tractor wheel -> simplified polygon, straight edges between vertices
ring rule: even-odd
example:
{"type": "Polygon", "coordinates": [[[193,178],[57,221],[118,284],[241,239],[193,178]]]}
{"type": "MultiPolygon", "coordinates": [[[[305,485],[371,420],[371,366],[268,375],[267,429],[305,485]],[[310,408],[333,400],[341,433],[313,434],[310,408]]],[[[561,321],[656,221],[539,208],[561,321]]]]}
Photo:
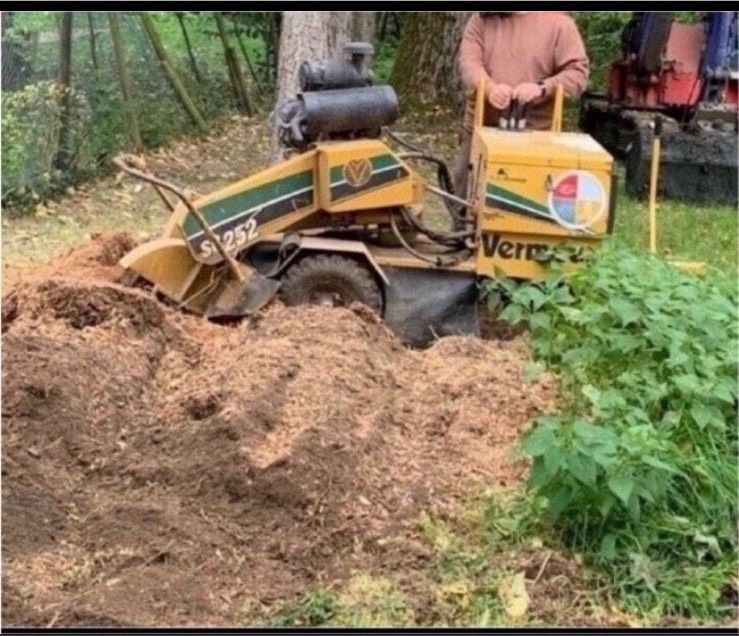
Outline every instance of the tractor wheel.
{"type": "Polygon", "coordinates": [[[382,296],[379,286],[370,271],[352,259],[336,255],[320,254],[304,258],[288,269],[282,280],[280,291],[281,299],[288,305],[311,304],[327,306],[347,306],[356,301],[361,302],[379,314],[382,310],[382,296]]]}

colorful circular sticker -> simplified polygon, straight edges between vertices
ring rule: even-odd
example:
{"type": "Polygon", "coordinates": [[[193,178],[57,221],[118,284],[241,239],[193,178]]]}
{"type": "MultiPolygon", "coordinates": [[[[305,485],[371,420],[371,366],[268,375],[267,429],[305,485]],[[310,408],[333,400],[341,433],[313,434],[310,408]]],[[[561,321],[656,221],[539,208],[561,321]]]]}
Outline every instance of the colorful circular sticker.
{"type": "Polygon", "coordinates": [[[606,195],[603,186],[596,176],[591,173],[579,170],[567,171],[555,181],[550,192],[548,204],[550,210],[556,221],[567,228],[576,229],[585,229],[590,227],[602,218],[606,211],[606,195]]]}

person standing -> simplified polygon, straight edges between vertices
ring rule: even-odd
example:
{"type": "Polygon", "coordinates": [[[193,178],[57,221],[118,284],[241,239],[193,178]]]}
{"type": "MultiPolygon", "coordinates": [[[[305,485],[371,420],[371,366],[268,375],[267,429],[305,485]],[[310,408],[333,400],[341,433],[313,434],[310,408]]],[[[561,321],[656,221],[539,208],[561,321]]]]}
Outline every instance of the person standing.
{"type": "Polygon", "coordinates": [[[485,126],[495,126],[514,100],[527,106],[527,129],[550,129],[554,95],[558,84],[562,84],[565,97],[576,98],[586,89],[589,75],[589,62],[583,42],[574,20],[564,12],[542,11],[538,12],[481,12],[472,14],[465,27],[460,45],[458,61],[462,82],[470,94],[459,139],[460,145],[453,176],[455,191],[460,197],[466,198],[476,91],[481,82],[485,81],[486,101],[484,121],[485,126]]]}

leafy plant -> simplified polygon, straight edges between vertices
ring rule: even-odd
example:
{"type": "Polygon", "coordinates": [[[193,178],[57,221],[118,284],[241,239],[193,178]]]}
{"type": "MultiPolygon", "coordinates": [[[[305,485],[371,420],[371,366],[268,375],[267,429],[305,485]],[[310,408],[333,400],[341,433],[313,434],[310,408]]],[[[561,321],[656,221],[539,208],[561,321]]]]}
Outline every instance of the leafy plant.
{"type": "Polygon", "coordinates": [[[296,602],[286,605],[274,618],[272,623],[276,626],[314,626],[325,625],[335,616],[338,610],[338,601],[334,594],[324,588],[319,588],[308,593],[296,602]]]}
{"type": "Polygon", "coordinates": [[[734,282],[721,277],[693,278],[658,258],[637,255],[612,242],[585,267],[567,279],[556,269],[544,284],[508,288],[510,302],[500,316],[514,323],[526,321],[531,329],[531,344],[537,358],[561,374],[564,385],[562,413],[538,419],[522,446],[534,459],[529,487],[547,499],[548,510],[567,543],[610,573],[622,597],[642,609],[647,607],[699,616],[715,615],[726,609],[720,598],[732,583],[731,572],[736,569],[737,479],[737,290],[734,282]],[[701,591],[691,595],[678,590],[689,588],[701,591]]]}
{"type": "MultiPolygon", "coordinates": [[[[58,146],[62,89],[54,82],[40,82],[28,85],[18,91],[2,93],[2,150],[3,200],[8,197],[22,201],[33,201],[69,183],[69,175],[54,169],[53,160],[58,146]]],[[[69,127],[74,169],[80,175],[88,175],[94,168],[94,161],[89,138],[89,126],[91,115],[88,101],[82,92],[72,90],[69,98],[70,112],[69,127]]]]}

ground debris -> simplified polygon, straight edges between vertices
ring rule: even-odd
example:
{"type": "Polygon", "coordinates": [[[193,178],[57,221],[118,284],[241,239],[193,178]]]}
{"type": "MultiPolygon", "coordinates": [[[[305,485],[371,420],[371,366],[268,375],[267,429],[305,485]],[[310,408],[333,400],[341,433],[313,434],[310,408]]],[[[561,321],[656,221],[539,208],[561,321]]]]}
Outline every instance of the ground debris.
{"type": "Polygon", "coordinates": [[[318,582],[345,580],[357,568],[391,573],[398,562],[425,568],[408,530],[424,509],[458,501],[481,483],[509,484],[521,479],[526,466],[510,457],[510,448],[532,417],[550,407],[556,395],[553,380],[544,373],[529,385],[522,382],[529,355],[521,338],[499,343],[464,337],[443,338],[426,350],[407,349],[365,309],[287,308],[276,302],[265,309],[260,320],[222,327],[178,312],[156,301],[148,291],[122,286],[115,261],[136,242],[126,235],[106,235],[5,285],[3,303],[3,618],[12,625],[238,625],[244,605],[296,598],[318,582]]]}

